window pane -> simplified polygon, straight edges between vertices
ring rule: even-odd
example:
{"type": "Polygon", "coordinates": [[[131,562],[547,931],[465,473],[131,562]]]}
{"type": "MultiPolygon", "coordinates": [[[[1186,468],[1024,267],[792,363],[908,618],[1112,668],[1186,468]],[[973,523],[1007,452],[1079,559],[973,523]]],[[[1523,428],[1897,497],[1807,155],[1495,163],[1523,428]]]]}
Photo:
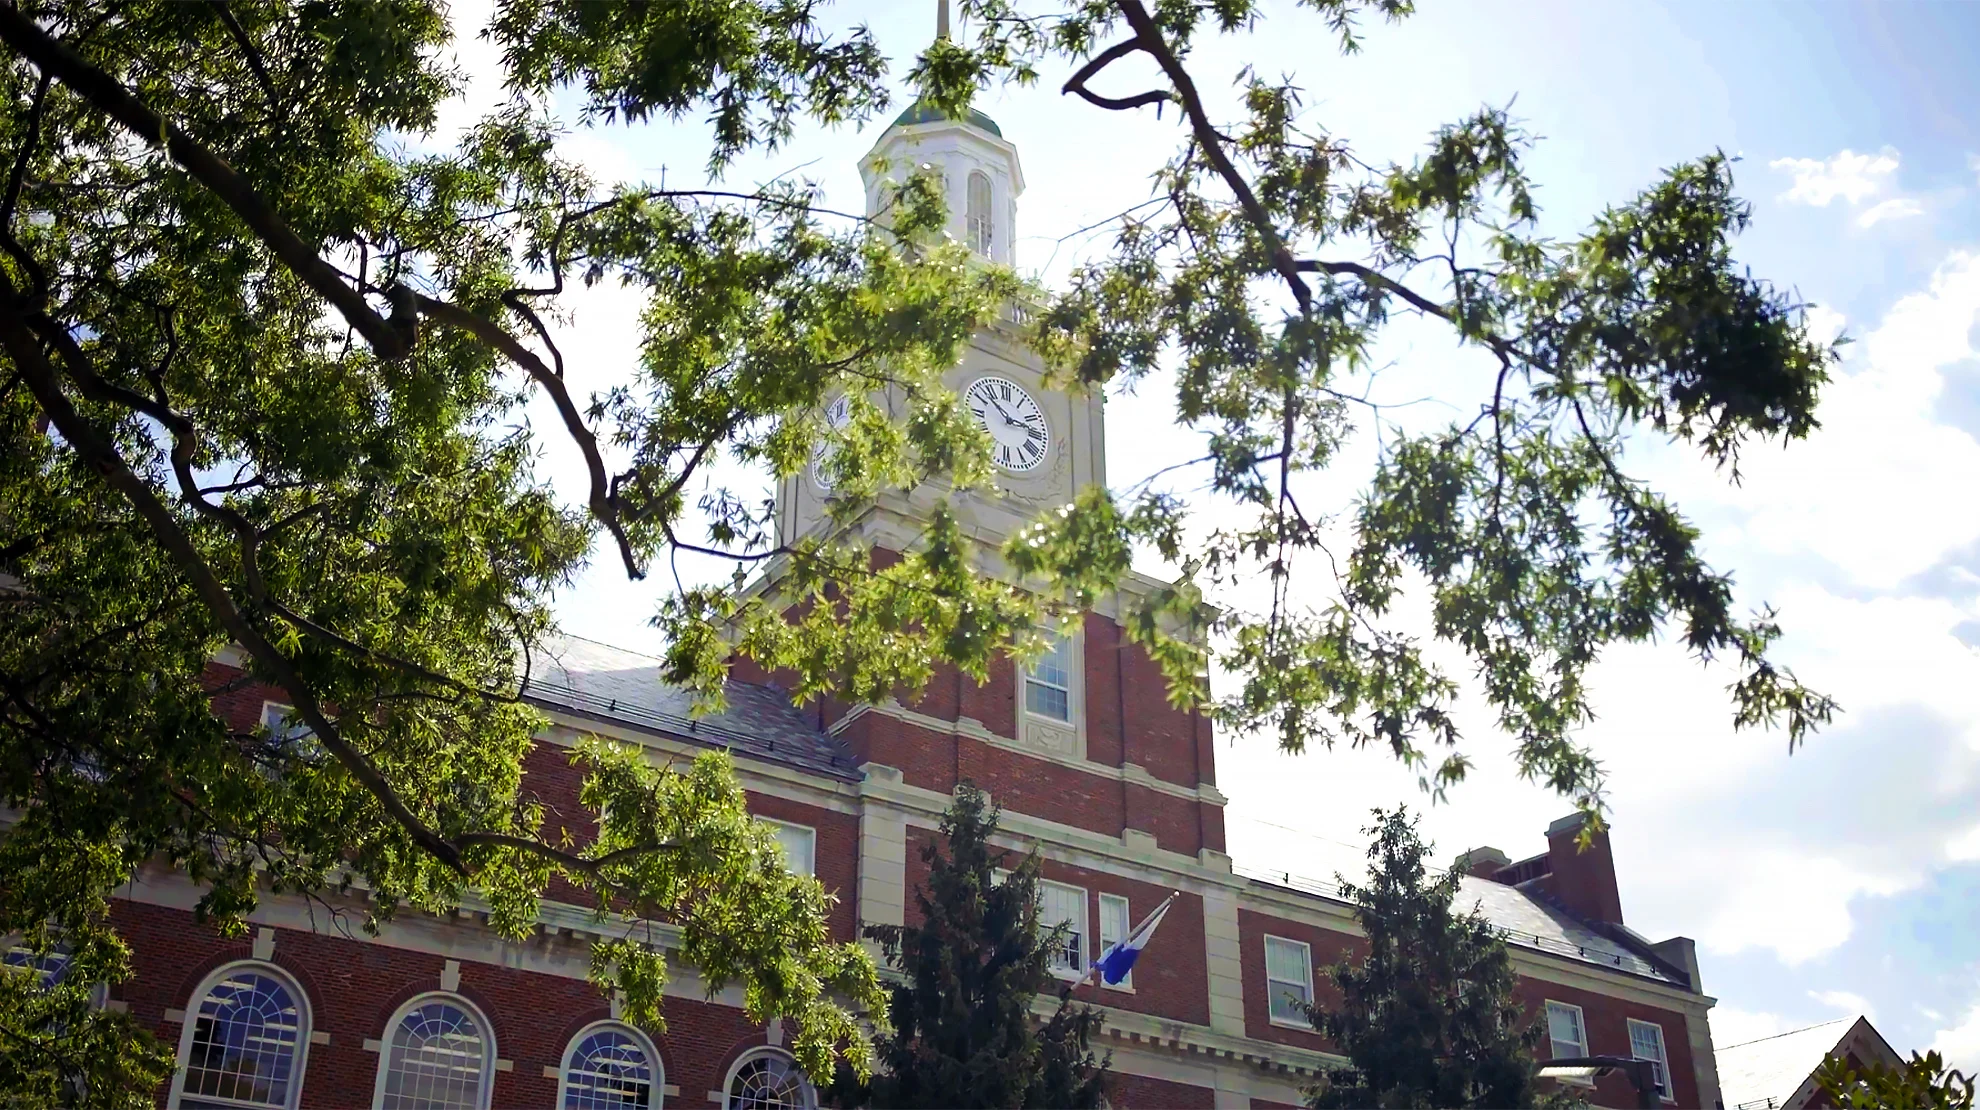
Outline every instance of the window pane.
{"type": "Polygon", "coordinates": [[[1667,1065],[1661,1027],[1653,1023],[1642,1022],[1632,1019],[1629,1023],[1632,1053],[1635,1058],[1654,1062],[1655,1080],[1660,1094],[1668,1096],[1670,1092],[1666,1071],[1667,1065]]]}
{"type": "Polygon", "coordinates": [[[1040,923],[1042,928],[1052,928],[1062,923],[1069,926],[1061,947],[1052,954],[1052,968],[1062,971],[1079,972],[1085,969],[1086,907],[1086,893],[1084,889],[1054,883],[1040,882],[1040,923]]]}
{"type": "Polygon", "coordinates": [[[1549,1031],[1552,1042],[1552,1054],[1555,1058],[1586,1055],[1580,1012],[1577,1008],[1550,1002],[1547,1007],[1549,1031]]]}
{"type": "Polygon", "coordinates": [[[989,254],[992,245],[991,188],[988,176],[980,172],[972,172],[967,181],[966,208],[966,231],[970,248],[980,254],[989,254]]]}
{"type": "Polygon", "coordinates": [[[764,1054],[750,1059],[735,1073],[727,1092],[728,1110],[814,1110],[817,1104],[810,1085],[793,1061],[779,1054],[764,1054]]]}
{"type": "Polygon", "coordinates": [[[437,999],[411,1010],[398,1024],[391,1039],[381,1110],[478,1110],[486,1060],[486,1045],[477,1024],[464,1010],[437,999]]]}
{"type": "Polygon", "coordinates": [[[1267,936],[1265,940],[1268,996],[1271,1017],[1278,1021],[1303,1022],[1307,1020],[1301,1005],[1312,1001],[1310,950],[1303,944],[1280,938],[1267,936]]]}
{"type": "Polygon", "coordinates": [[[1071,661],[1069,640],[1064,637],[1055,637],[1051,648],[1041,656],[1031,669],[1031,676],[1038,681],[1064,689],[1069,686],[1071,661]]]}
{"type": "Polygon", "coordinates": [[[1290,1022],[1304,1022],[1308,1020],[1300,1004],[1311,1002],[1310,991],[1304,984],[1293,983],[1282,980],[1273,980],[1269,983],[1270,991],[1270,1014],[1273,1019],[1290,1022]]]}
{"type": "Polygon", "coordinates": [[[1062,721],[1070,721],[1069,697],[1066,690],[1043,685],[1034,680],[1026,683],[1026,709],[1032,713],[1062,721]]]}
{"type": "Polygon", "coordinates": [[[1101,894],[1099,901],[1100,912],[1099,937],[1103,948],[1123,941],[1129,930],[1129,902],[1127,898],[1115,895],[1101,894]]]}
{"type": "Polygon", "coordinates": [[[1304,945],[1268,935],[1266,939],[1266,952],[1268,975],[1273,978],[1297,982],[1309,981],[1308,950],[1304,945]]]}
{"type": "Polygon", "coordinates": [[[815,831],[806,827],[766,821],[773,828],[787,868],[797,874],[809,876],[815,875],[815,831]]]}
{"type": "Polygon", "coordinates": [[[645,1110],[651,1105],[652,1071],[646,1052],[638,1040],[623,1030],[607,1028],[594,1031],[574,1047],[567,1064],[564,1110],[645,1110]]]}
{"type": "Polygon", "coordinates": [[[183,1096],[227,1099],[247,1106],[288,1107],[291,1079],[304,1034],[300,1009],[288,990],[276,979],[244,967],[216,984],[199,1003],[185,1065],[183,1096]]]}

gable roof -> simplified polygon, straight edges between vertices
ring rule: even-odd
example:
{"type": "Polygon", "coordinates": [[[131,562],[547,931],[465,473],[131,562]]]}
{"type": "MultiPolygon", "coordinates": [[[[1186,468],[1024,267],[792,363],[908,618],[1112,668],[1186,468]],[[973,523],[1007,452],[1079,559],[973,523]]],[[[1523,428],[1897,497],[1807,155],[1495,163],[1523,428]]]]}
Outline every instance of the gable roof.
{"type": "Polygon", "coordinates": [[[689,691],[660,681],[658,658],[574,636],[550,637],[530,654],[531,673],[523,696],[539,707],[616,724],[848,780],[859,779],[849,747],[823,731],[775,687],[731,680],[725,684],[726,708],[721,712],[695,718],[689,691]]]}
{"type": "Polygon", "coordinates": [[[1814,1094],[1813,1073],[1829,1055],[1846,1056],[1854,1049],[1862,1063],[1896,1064],[1902,1060],[1865,1017],[1845,1017],[1767,1037],[1715,1049],[1723,1101],[1727,1110],[1789,1110],[1806,1105],[1814,1094]]]}
{"type": "MultiPolygon", "coordinates": [[[[1467,913],[1475,906],[1510,946],[1536,951],[1661,982],[1682,989],[1695,990],[1685,975],[1613,938],[1550,899],[1535,892],[1468,875],[1463,877],[1452,908],[1456,913],[1467,913]]],[[[1234,864],[1233,870],[1257,883],[1292,890],[1337,902],[1346,900],[1336,884],[1287,872],[1261,869],[1247,861],[1234,864]]]]}

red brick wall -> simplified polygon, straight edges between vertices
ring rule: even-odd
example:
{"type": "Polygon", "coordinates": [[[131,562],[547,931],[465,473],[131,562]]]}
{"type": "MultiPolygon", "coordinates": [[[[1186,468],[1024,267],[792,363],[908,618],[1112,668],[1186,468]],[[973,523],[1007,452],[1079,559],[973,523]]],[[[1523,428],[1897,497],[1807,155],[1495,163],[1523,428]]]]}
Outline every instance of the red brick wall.
{"type": "Polygon", "coordinates": [[[908,784],[943,793],[953,792],[960,778],[974,781],[1007,810],[1111,836],[1130,826],[1153,834],[1162,848],[1192,856],[1206,845],[1221,850],[1224,841],[1221,807],[1162,793],[1145,787],[1012,751],[968,737],[958,737],[877,713],[866,713],[841,734],[861,762],[870,761],[899,768],[908,784]]]}
{"type": "MultiPolygon", "coordinates": [[[[310,1044],[305,1062],[303,1107],[370,1106],[381,1057],[363,1047],[367,1039],[382,1040],[394,1011],[413,996],[438,989],[445,959],[358,940],[278,929],[272,961],[299,982],[309,999],[314,1029],[329,1034],[330,1044],[310,1044]]],[[[586,981],[462,961],[459,994],[479,1008],[491,1024],[498,1058],[513,1064],[494,1076],[493,1103],[496,1107],[549,1106],[555,1102],[558,1080],[544,1076],[544,1067],[560,1068],[573,1036],[584,1026],[609,1017],[609,1005],[586,981]]],[[[177,1050],[182,1026],[163,1017],[167,1009],[192,1010],[191,994],[206,974],[228,961],[251,958],[250,940],[228,941],[184,912],[120,900],[114,907],[115,922],[132,943],[135,975],[120,991],[132,1014],[177,1050]]],[[[682,1091],[668,1106],[707,1106],[706,1093],[720,1088],[736,1056],[766,1042],[763,1029],[749,1025],[739,1010],[686,998],[669,997],[664,1004],[667,1032],[655,1038],[667,1082],[682,1091]]]]}
{"type": "MultiPolygon", "coordinates": [[[[1204,1025],[1209,1021],[1202,900],[1186,893],[1175,901],[1132,973],[1133,993],[1107,988],[1094,979],[1075,992],[1077,1000],[1204,1025]]],[[[1041,877],[1057,882],[1084,887],[1087,893],[1088,964],[1100,954],[1098,897],[1101,893],[1124,895],[1129,899],[1129,925],[1134,925],[1171,892],[1166,888],[1047,859],[1041,861],[1041,877]]],[[[928,868],[922,856],[923,847],[939,836],[933,830],[908,829],[906,923],[911,927],[921,920],[915,893],[926,885],[928,868]]],[[[1011,853],[1010,866],[1022,859],[1021,853],[1011,853]]]]}
{"type": "Polygon", "coordinates": [[[1207,1088],[1144,1076],[1113,1073],[1110,1096],[1111,1104],[1118,1110],[1205,1110],[1214,1106],[1214,1092],[1207,1088]]]}
{"type": "Polygon", "coordinates": [[[1273,1024],[1270,1015],[1270,997],[1266,979],[1265,936],[1269,934],[1310,945],[1316,1002],[1329,1006],[1339,1004],[1339,993],[1328,980],[1324,968],[1348,954],[1358,957],[1365,952],[1365,943],[1356,937],[1242,908],[1238,912],[1243,983],[1246,1035],[1250,1038],[1319,1051],[1332,1051],[1332,1046],[1316,1031],[1273,1024]]]}

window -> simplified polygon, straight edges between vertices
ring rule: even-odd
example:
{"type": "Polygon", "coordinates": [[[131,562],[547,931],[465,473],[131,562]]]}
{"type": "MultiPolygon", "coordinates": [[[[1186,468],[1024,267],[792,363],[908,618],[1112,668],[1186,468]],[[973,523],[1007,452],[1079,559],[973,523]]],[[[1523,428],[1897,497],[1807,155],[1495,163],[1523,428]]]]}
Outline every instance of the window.
{"type": "Polygon", "coordinates": [[[310,1023],[301,992],[277,970],[264,964],[236,964],[221,969],[202,984],[182,1033],[178,1087],[173,1105],[180,1110],[227,1110],[250,1107],[289,1110],[297,1104],[310,1023]]]}
{"type": "Polygon", "coordinates": [[[314,736],[313,730],[294,717],[294,707],[272,702],[264,702],[260,724],[268,731],[272,750],[307,762],[319,759],[322,749],[314,736]]]}
{"type": "Polygon", "coordinates": [[[1071,722],[1071,675],[1073,666],[1070,636],[1055,637],[1052,647],[1025,672],[1025,705],[1028,712],[1063,722],[1071,722]]]}
{"type": "Polygon", "coordinates": [[[648,1041],[629,1027],[613,1023],[599,1023],[581,1030],[572,1042],[565,1059],[559,1105],[564,1110],[650,1110],[658,1105],[656,1095],[662,1085],[655,1077],[659,1059],[648,1041]]]}
{"type": "Polygon", "coordinates": [[[767,819],[759,819],[773,830],[783,854],[786,867],[795,873],[806,876],[815,876],[815,850],[816,832],[813,828],[767,819]]]}
{"type": "Polygon", "coordinates": [[[1085,944],[1088,934],[1086,926],[1087,892],[1082,888],[1041,880],[1039,884],[1040,929],[1052,929],[1063,923],[1069,927],[1060,945],[1051,954],[1050,967],[1054,974],[1076,976],[1086,971],[1085,944]]]}
{"type": "MultiPolygon", "coordinates": [[[[1124,896],[1102,893],[1099,897],[1099,938],[1100,950],[1103,954],[1109,947],[1126,939],[1130,928],[1130,900],[1124,896]]],[[[1111,985],[1119,989],[1132,989],[1132,974],[1131,970],[1120,983],[1111,985]]]]}
{"type": "Polygon", "coordinates": [[[1628,1023],[1632,1056],[1636,1059],[1652,1061],[1655,1080],[1659,1095],[1668,1101],[1673,1098],[1668,1075],[1664,1040],[1661,1025],[1629,1018],[1628,1023]]]}
{"type": "Polygon", "coordinates": [[[790,1056],[777,1050],[760,1049],[747,1054],[739,1060],[726,1086],[726,1110],[816,1110],[817,1100],[812,1086],[790,1056]]]}
{"type": "Polygon", "coordinates": [[[1587,1044],[1581,1007],[1551,1001],[1546,1003],[1548,1029],[1551,1041],[1551,1059],[1587,1056],[1587,1044]]]}
{"type": "Polygon", "coordinates": [[[1311,1003],[1313,998],[1311,952],[1307,943],[1267,935],[1265,939],[1266,970],[1270,1020],[1276,1023],[1293,1024],[1306,1027],[1311,1025],[1302,1005],[1311,1003]]]}
{"type": "Polygon", "coordinates": [[[966,190],[966,232],[970,250],[987,257],[991,254],[993,243],[993,227],[991,185],[988,176],[980,171],[974,171],[968,176],[966,190]]]}
{"type": "Polygon", "coordinates": [[[23,941],[15,941],[0,959],[0,965],[6,968],[33,972],[37,977],[39,987],[46,988],[52,986],[60,981],[68,969],[70,954],[66,943],[59,943],[45,955],[39,955],[23,941]]]}
{"type": "Polygon", "coordinates": [[[484,1021],[461,998],[445,995],[427,995],[410,1002],[393,1022],[381,1064],[375,1105],[378,1110],[482,1110],[488,1105],[488,1081],[493,1065],[493,1044],[484,1021]]]}

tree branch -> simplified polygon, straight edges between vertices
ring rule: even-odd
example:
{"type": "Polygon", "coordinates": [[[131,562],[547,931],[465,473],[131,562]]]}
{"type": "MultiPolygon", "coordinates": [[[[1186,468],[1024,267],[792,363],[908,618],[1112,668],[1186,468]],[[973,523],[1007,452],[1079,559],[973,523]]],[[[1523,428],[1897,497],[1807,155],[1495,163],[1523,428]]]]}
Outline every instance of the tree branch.
{"type": "Polygon", "coordinates": [[[334,306],[383,360],[406,358],[413,346],[409,321],[395,310],[393,321],[380,316],[310,245],[306,244],[253,187],[223,159],[145,105],[116,79],[53,38],[15,6],[0,5],[0,40],[149,145],[164,148],[173,159],[224,202],[301,281],[334,306]]]}

